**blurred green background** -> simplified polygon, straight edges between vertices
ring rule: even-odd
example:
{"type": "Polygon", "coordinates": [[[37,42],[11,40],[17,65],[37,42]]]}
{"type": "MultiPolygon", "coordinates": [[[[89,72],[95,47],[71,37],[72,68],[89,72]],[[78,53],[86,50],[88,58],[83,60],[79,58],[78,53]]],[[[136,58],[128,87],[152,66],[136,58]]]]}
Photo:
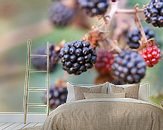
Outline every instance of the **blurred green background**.
{"type": "MultiPolygon", "coordinates": [[[[46,20],[48,16],[48,8],[52,2],[51,0],[42,1],[38,0],[13,0],[15,1],[7,0],[0,0],[0,38],[1,36],[0,42],[1,48],[7,46],[6,42],[5,35],[15,30],[19,30],[19,28],[24,28],[32,25],[36,25],[42,21],[46,20]]],[[[23,99],[24,77],[25,65],[27,49],[26,48],[26,41],[22,42],[17,41],[19,42],[13,47],[6,50],[1,53],[0,58],[0,62],[1,66],[7,62],[12,62],[13,66],[17,63],[24,67],[24,71],[16,76],[14,77],[16,78],[13,82],[8,78],[4,80],[0,78],[0,112],[23,112],[23,99]]],[[[88,31],[74,26],[64,28],[53,28],[52,31],[48,31],[43,35],[33,38],[32,39],[32,51],[39,47],[45,46],[47,41],[51,43],[57,43],[64,39],[64,40],[69,41],[81,39],[83,35],[88,31]]],[[[151,100],[158,103],[163,99],[163,81],[162,83],[163,77],[163,61],[162,61],[153,68],[147,70],[147,74],[143,82],[149,82],[151,85],[151,100]]],[[[89,70],[89,71],[79,76],[75,76],[69,75],[67,80],[74,83],[87,84],[92,84],[97,75],[94,70],[89,70]]],[[[46,74],[32,74],[30,81],[30,86],[39,87],[45,87],[45,82],[44,78],[46,78],[46,74]]],[[[64,73],[59,64],[54,72],[50,74],[50,80],[51,84],[54,84],[56,80],[62,78],[64,73]]],[[[43,93],[32,93],[30,97],[30,102],[38,102],[42,103],[42,99],[43,93]]],[[[146,4],[149,0],[128,0],[128,5],[132,8],[137,2],[141,5],[146,4]]],[[[163,44],[163,37],[160,36],[163,35],[163,29],[155,29],[152,27],[150,27],[154,29],[157,34],[157,36],[163,44]]],[[[45,111],[41,109],[30,109],[30,111],[35,112],[35,111],[40,112],[45,111]]],[[[44,31],[44,27],[37,31],[44,31]]],[[[8,70],[2,68],[4,73],[8,70]]],[[[26,39],[31,38],[30,36],[26,39]]]]}

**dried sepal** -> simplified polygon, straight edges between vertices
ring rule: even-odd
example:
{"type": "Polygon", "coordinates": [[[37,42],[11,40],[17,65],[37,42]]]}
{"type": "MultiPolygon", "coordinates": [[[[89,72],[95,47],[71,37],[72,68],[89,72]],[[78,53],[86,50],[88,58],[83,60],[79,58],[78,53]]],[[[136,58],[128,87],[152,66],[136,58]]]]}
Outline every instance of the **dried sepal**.
{"type": "Polygon", "coordinates": [[[105,38],[104,37],[104,33],[99,31],[100,30],[94,30],[92,31],[91,31],[87,34],[84,36],[83,40],[84,40],[90,43],[92,47],[97,47],[99,44],[99,42],[104,40],[105,38]]]}

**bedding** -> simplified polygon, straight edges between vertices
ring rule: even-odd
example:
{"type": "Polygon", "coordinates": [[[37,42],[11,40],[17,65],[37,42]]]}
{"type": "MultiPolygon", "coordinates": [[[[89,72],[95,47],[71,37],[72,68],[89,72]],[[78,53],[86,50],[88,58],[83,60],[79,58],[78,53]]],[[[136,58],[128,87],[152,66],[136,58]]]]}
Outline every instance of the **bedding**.
{"type": "Polygon", "coordinates": [[[148,83],[143,83],[145,84],[140,84],[139,93],[138,99],[141,100],[145,101],[149,101],[150,93],[150,84],[148,83]]]}
{"type": "Polygon", "coordinates": [[[46,120],[43,126],[43,130],[163,130],[163,109],[160,108],[151,104],[140,100],[128,98],[97,98],[93,99],[90,99],[80,100],[64,104],[55,109],[46,120]]]}
{"type": "Polygon", "coordinates": [[[116,85],[109,83],[108,88],[108,94],[111,93],[126,93],[126,97],[125,95],[126,98],[131,98],[138,99],[139,93],[139,88],[140,84],[132,84],[120,85],[116,85]]]}
{"type": "Polygon", "coordinates": [[[98,98],[125,98],[125,93],[113,93],[109,94],[97,93],[84,93],[84,95],[85,99],[98,98]]]}
{"type": "Polygon", "coordinates": [[[107,93],[108,84],[107,82],[103,84],[95,85],[76,85],[70,84],[68,81],[67,83],[67,88],[68,92],[67,101],[66,101],[67,103],[70,102],[77,100],[81,100],[85,98],[84,95],[84,93],[107,93]]]}

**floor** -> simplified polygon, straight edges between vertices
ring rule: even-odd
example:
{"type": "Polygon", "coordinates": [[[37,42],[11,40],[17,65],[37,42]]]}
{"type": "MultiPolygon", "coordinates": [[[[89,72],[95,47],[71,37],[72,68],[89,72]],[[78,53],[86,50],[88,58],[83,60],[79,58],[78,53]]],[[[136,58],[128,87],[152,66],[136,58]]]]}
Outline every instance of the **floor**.
{"type": "Polygon", "coordinates": [[[31,127],[42,126],[45,121],[47,117],[47,114],[41,114],[33,113],[29,113],[27,116],[27,123],[25,124],[23,123],[24,119],[24,113],[22,112],[16,112],[18,113],[12,112],[6,113],[0,112],[0,130],[17,130],[31,127]]]}
{"type": "Polygon", "coordinates": [[[42,126],[44,124],[42,123],[29,123],[25,124],[21,123],[0,123],[0,130],[17,130],[30,127],[42,126]]]}

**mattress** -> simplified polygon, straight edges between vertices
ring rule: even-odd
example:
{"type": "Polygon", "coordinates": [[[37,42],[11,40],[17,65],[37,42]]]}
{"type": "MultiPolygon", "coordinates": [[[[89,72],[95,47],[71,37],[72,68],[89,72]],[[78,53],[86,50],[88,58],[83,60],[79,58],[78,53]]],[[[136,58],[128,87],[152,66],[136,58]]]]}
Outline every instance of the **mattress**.
{"type": "Polygon", "coordinates": [[[115,98],[117,99],[109,98],[102,98],[100,99],[88,99],[76,101],[69,103],[64,104],[58,107],[58,108],[51,112],[50,116],[47,118],[43,126],[43,130],[163,130],[163,109],[159,107],[146,102],[134,99],[126,98],[115,98]]]}

